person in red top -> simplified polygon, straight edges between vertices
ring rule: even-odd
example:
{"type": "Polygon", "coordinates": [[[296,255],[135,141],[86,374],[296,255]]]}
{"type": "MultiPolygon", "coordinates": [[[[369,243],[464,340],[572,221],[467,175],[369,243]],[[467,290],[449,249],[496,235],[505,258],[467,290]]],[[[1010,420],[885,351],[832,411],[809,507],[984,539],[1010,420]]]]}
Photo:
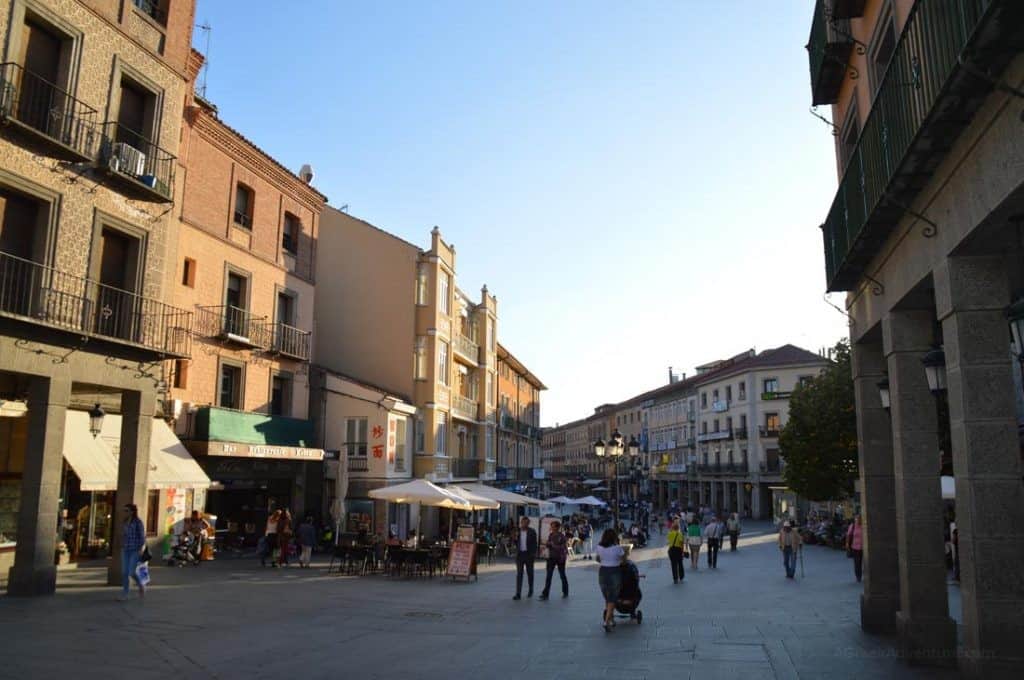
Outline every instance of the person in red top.
{"type": "Polygon", "coordinates": [[[857,582],[861,582],[862,578],[863,538],[863,531],[862,526],[861,517],[858,513],[854,518],[847,531],[846,538],[846,546],[847,554],[853,559],[854,565],[854,571],[857,582]]]}
{"type": "Polygon", "coordinates": [[[548,551],[548,556],[546,566],[546,577],[545,586],[540,597],[541,600],[548,600],[554,571],[557,568],[561,580],[563,598],[567,598],[569,594],[569,586],[565,571],[567,556],[567,539],[561,528],[560,521],[551,521],[550,529],[546,544],[548,551]]]}

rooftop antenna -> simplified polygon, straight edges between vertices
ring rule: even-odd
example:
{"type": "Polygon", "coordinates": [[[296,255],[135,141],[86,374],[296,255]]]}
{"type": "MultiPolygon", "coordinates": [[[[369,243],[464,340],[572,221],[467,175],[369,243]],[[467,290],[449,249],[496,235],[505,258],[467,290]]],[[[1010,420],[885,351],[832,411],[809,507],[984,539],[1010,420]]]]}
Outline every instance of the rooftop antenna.
{"type": "Polygon", "coordinates": [[[339,209],[339,211],[346,213],[349,209],[349,204],[347,203],[342,205],[339,209]]]}
{"type": "Polygon", "coordinates": [[[207,20],[202,24],[197,25],[198,29],[203,32],[205,38],[204,61],[201,71],[200,77],[200,81],[197,85],[196,90],[201,98],[206,99],[207,83],[207,78],[209,69],[210,59],[211,36],[212,28],[207,20]]]}

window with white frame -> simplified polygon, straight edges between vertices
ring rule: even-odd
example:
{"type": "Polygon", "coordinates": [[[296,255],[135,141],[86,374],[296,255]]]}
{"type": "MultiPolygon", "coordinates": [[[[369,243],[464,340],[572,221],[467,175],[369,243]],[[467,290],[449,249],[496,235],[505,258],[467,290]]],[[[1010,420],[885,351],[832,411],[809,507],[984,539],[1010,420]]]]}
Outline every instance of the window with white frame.
{"type": "Polygon", "coordinates": [[[443,271],[439,271],[438,284],[439,288],[438,295],[438,302],[441,312],[446,315],[450,314],[451,309],[450,292],[451,276],[443,271]]]}
{"type": "Polygon", "coordinates": [[[449,347],[447,342],[442,341],[438,341],[438,364],[437,368],[438,372],[438,381],[442,384],[449,385],[449,347]]]}
{"type": "Polygon", "coordinates": [[[489,406],[493,405],[495,400],[494,379],[494,374],[489,371],[486,374],[486,404],[489,406]]]}
{"type": "Polygon", "coordinates": [[[435,442],[435,455],[446,455],[447,448],[448,428],[448,414],[443,412],[437,412],[436,417],[435,442]]]}
{"type": "Polygon", "coordinates": [[[417,267],[416,300],[416,304],[422,306],[427,305],[429,300],[428,273],[426,263],[420,263],[417,267]]]}
{"type": "Polygon", "coordinates": [[[769,378],[763,380],[763,393],[774,393],[779,391],[779,382],[777,378],[769,378]]]}
{"type": "Polygon", "coordinates": [[[406,463],[407,437],[407,423],[408,419],[405,417],[401,417],[396,420],[395,447],[395,457],[400,466],[404,467],[406,463]]]}
{"type": "Polygon", "coordinates": [[[485,459],[490,460],[494,460],[494,431],[489,427],[487,427],[485,437],[485,459]]]}
{"type": "Polygon", "coordinates": [[[414,379],[421,380],[425,380],[427,376],[426,338],[423,336],[416,337],[414,353],[414,379]]]}
{"type": "Polygon", "coordinates": [[[746,399],[746,381],[741,381],[738,385],[738,398],[741,402],[746,399]]]}
{"type": "Polygon", "coordinates": [[[414,424],[414,445],[416,453],[423,453],[425,448],[425,421],[422,414],[417,414],[414,424]]]}
{"type": "Polygon", "coordinates": [[[368,419],[364,417],[359,418],[347,418],[345,428],[346,436],[344,447],[349,457],[366,457],[368,446],[368,419]]]}

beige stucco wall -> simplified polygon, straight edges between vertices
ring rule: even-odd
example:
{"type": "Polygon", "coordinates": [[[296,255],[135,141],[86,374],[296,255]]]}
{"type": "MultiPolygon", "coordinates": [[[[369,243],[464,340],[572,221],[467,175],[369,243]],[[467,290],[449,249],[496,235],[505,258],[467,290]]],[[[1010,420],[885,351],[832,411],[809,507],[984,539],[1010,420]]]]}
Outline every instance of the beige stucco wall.
{"type": "Polygon", "coordinates": [[[315,306],[315,336],[320,339],[315,345],[315,363],[344,374],[355,376],[401,394],[414,394],[413,366],[416,331],[415,309],[415,288],[418,251],[416,247],[328,206],[322,214],[317,253],[318,287],[315,306]]]}

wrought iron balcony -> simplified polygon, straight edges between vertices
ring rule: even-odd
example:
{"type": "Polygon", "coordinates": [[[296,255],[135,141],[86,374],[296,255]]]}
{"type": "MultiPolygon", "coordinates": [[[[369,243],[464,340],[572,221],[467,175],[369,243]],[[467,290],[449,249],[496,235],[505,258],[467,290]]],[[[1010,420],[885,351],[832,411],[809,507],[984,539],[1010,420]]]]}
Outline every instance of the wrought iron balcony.
{"type": "Polygon", "coordinates": [[[46,143],[62,157],[70,160],[84,162],[90,161],[94,158],[97,133],[97,112],[54,84],[15,63],[0,63],[0,121],[13,125],[46,143]]]}
{"type": "Polygon", "coordinates": [[[116,122],[103,123],[103,137],[99,162],[100,166],[108,171],[111,177],[121,180],[121,185],[139,197],[164,202],[171,202],[173,198],[174,169],[177,161],[176,157],[140,134],[116,122]]]}
{"type": "Polygon", "coordinates": [[[780,431],[778,427],[771,427],[759,426],[759,431],[761,438],[778,438],[780,431]]]}
{"type": "MultiPolygon", "coordinates": [[[[922,189],[993,87],[992,79],[983,73],[998,74],[1020,49],[1012,47],[1024,23],[1024,3],[1007,0],[948,0],[914,3],[822,228],[828,291],[854,290],[867,266],[922,189]]],[[[934,237],[934,226],[928,223],[922,234],[934,237]]]]}
{"type": "Polygon", "coordinates": [[[301,330],[290,325],[278,322],[267,323],[266,333],[270,340],[269,351],[303,361],[310,361],[310,346],[311,332],[301,330]]]}
{"type": "Polygon", "coordinates": [[[806,48],[808,52],[813,105],[830,104],[835,103],[848,68],[848,61],[854,45],[848,20],[839,18],[832,11],[831,3],[824,0],[816,0],[809,39],[806,48]]]}
{"type": "Polygon", "coordinates": [[[462,395],[454,395],[452,399],[452,408],[454,416],[475,421],[477,417],[478,402],[462,395]]]}
{"type": "Polygon", "coordinates": [[[453,477],[467,477],[474,478],[479,477],[481,468],[481,461],[477,459],[467,458],[453,458],[448,461],[450,466],[449,468],[453,477]]]}
{"type": "Polygon", "coordinates": [[[247,310],[228,305],[221,306],[198,306],[197,331],[204,336],[217,338],[240,345],[263,349],[270,348],[272,339],[267,327],[274,324],[268,324],[266,317],[256,317],[247,310]]]}
{"type": "Polygon", "coordinates": [[[472,362],[475,366],[479,360],[479,348],[477,344],[469,338],[461,334],[456,334],[453,339],[453,345],[455,352],[472,362]]]}
{"type": "Polygon", "coordinates": [[[190,354],[191,313],[168,305],[162,302],[103,284],[0,251],[0,315],[72,332],[77,334],[109,340],[151,351],[163,356],[187,358],[190,354]]]}
{"type": "Polygon", "coordinates": [[[866,0],[831,0],[831,8],[832,16],[837,19],[846,19],[855,18],[863,16],[866,3],[866,0]]]}
{"type": "Polygon", "coordinates": [[[783,467],[780,460],[774,459],[775,460],[763,461],[760,464],[760,469],[762,473],[775,474],[780,473],[783,467]]]}
{"type": "Polygon", "coordinates": [[[748,435],[747,426],[736,428],[733,431],[733,435],[735,439],[745,440],[748,439],[748,435]]]}
{"type": "Polygon", "coordinates": [[[367,472],[369,469],[368,458],[365,456],[352,456],[348,458],[347,466],[348,472],[367,472]]]}

